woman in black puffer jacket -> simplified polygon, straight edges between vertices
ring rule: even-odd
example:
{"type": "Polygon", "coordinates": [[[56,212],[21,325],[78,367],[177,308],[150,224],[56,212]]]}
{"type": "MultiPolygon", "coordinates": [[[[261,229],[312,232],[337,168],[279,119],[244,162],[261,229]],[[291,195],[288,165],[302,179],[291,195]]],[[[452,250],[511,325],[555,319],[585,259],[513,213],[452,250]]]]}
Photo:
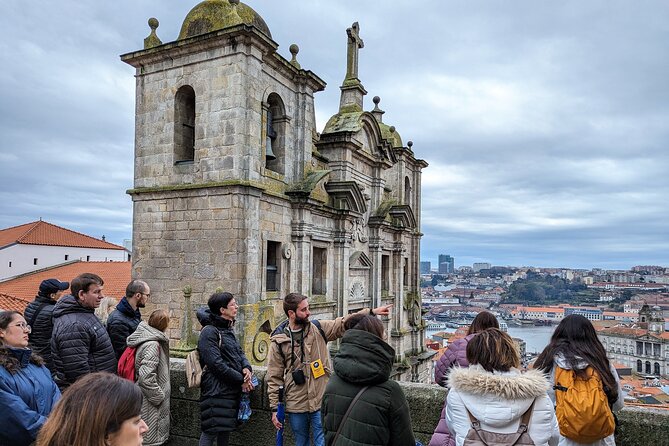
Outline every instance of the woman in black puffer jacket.
{"type": "Polygon", "coordinates": [[[242,389],[249,391],[254,388],[251,382],[252,368],[236,338],[233,329],[238,306],[231,293],[214,293],[208,301],[208,309],[202,308],[196,314],[203,327],[198,343],[198,349],[203,370],[201,385],[201,399],[200,403],[202,432],[199,443],[200,446],[213,446],[215,439],[218,446],[227,446],[229,435],[237,426],[237,416],[242,389]]]}
{"type": "Polygon", "coordinates": [[[383,341],[383,323],[373,315],[352,315],[345,324],[346,331],[342,339],[340,349],[333,361],[334,373],[327,385],[322,404],[323,424],[326,446],[348,445],[389,446],[415,446],[408,406],[404,394],[398,383],[389,379],[395,355],[394,349],[383,341]],[[369,386],[356,402],[341,429],[339,437],[335,440],[335,436],[343,417],[355,396],[364,386],[369,386]]]}

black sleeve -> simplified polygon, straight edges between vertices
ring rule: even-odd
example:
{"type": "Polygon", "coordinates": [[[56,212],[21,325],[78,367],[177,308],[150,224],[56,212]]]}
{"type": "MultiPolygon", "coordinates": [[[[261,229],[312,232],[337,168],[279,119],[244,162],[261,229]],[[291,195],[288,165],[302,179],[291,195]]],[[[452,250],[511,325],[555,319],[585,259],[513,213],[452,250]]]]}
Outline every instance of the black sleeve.
{"type": "Polygon", "coordinates": [[[212,327],[207,329],[202,330],[198,343],[198,349],[201,361],[218,379],[224,382],[241,385],[244,381],[241,371],[234,370],[223,360],[220,348],[227,348],[224,342],[219,349],[220,336],[216,328],[212,327]]]}
{"type": "Polygon", "coordinates": [[[117,361],[120,358],[127,346],[127,338],[132,332],[131,327],[119,319],[115,318],[107,321],[107,331],[111,340],[117,361]]]}

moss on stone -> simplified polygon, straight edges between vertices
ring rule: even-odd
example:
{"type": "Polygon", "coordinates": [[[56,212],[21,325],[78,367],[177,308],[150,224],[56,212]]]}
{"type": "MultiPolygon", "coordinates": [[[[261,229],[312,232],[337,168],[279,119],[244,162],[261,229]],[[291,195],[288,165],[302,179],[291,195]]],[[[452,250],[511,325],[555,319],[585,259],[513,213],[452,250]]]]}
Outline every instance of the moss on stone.
{"type": "Polygon", "coordinates": [[[143,187],[130,189],[125,192],[130,195],[147,193],[177,191],[192,190],[220,187],[230,187],[234,186],[251,187],[262,190],[267,189],[264,185],[256,181],[236,180],[226,180],[228,181],[213,182],[186,184],[172,185],[149,187],[143,187]]]}
{"type": "Polygon", "coordinates": [[[391,127],[386,124],[382,122],[379,122],[379,126],[381,131],[381,134],[384,139],[388,140],[393,148],[403,147],[403,145],[401,137],[397,131],[391,132],[391,127]]]}
{"type": "Polygon", "coordinates": [[[344,131],[352,132],[356,132],[362,129],[362,119],[363,112],[355,106],[346,106],[338,113],[332,116],[328,121],[322,134],[332,133],[344,131]]]}
{"type": "Polygon", "coordinates": [[[291,193],[311,193],[315,189],[319,182],[327,176],[332,170],[312,170],[314,171],[307,172],[304,177],[301,181],[295,183],[287,188],[286,192],[291,193]]]}
{"type": "Polygon", "coordinates": [[[374,217],[379,217],[387,219],[390,209],[399,203],[396,199],[389,198],[382,201],[377,208],[374,213],[374,217]]]}
{"type": "Polygon", "coordinates": [[[194,7],[187,15],[183,23],[178,39],[179,40],[235,26],[243,23],[254,26],[271,38],[271,34],[267,25],[260,15],[247,5],[240,2],[236,8],[237,14],[233,14],[233,7],[228,0],[205,0],[194,7]]]}

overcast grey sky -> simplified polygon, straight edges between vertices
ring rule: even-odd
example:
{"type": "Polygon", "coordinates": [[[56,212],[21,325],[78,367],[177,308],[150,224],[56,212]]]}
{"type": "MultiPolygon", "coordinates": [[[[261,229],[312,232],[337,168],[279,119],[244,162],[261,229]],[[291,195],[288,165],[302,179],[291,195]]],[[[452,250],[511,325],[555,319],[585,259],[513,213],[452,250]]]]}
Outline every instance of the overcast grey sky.
{"type": "MultiPolygon", "coordinates": [[[[248,0],[248,4],[264,17],[283,56],[289,58],[289,44],[298,43],[301,67],[314,71],[329,84],[325,92],[315,95],[319,130],[336,110],[345,69],[346,28],[358,20],[365,46],[361,51],[359,75],[368,92],[364,108],[373,109],[372,96],[380,95],[385,122],[396,126],[404,141],[413,140],[415,154],[430,163],[423,176],[423,259],[434,262],[439,253],[454,255],[457,267],[484,260],[496,265],[626,268],[639,264],[669,265],[669,174],[669,87],[669,1],[483,1],[424,0],[419,2],[364,0],[248,0]]],[[[132,204],[125,191],[132,186],[134,122],[134,71],[117,56],[142,48],[149,16],[160,19],[158,34],[164,43],[176,40],[184,16],[198,2],[189,0],[43,1],[3,0],[0,28],[0,228],[42,219],[118,243],[131,236],[132,204]]]]}

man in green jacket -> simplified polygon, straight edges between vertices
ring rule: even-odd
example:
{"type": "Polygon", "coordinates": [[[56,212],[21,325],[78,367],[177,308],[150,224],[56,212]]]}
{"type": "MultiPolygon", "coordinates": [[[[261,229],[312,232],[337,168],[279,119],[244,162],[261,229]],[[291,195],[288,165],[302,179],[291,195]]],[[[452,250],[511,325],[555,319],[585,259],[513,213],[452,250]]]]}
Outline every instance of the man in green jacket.
{"type": "MultiPolygon", "coordinates": [[[[288,320],[276,328],[272,335],[268,359],[267,374],[269,399],[272,412],[272,421],[277,429],[282,427],[276,416],[279,386],[284,386],[286,414],[296,439],[296,446],[309,446],[309,432],[311,431],[315,446],[324,446],[324,441],[320,409],[325,388],[332,370],[327,342],[341,338],[345,331],[344,323],[350,315],[339,317],[334,320],[310,321],[309,303],[306,296],[296,293],[290,293],[284,298],[283,307],[288,320]]],[[[392,305],[386,305],[373,309],[361,309],[357,314],[389,315],[392,305]]]]}

